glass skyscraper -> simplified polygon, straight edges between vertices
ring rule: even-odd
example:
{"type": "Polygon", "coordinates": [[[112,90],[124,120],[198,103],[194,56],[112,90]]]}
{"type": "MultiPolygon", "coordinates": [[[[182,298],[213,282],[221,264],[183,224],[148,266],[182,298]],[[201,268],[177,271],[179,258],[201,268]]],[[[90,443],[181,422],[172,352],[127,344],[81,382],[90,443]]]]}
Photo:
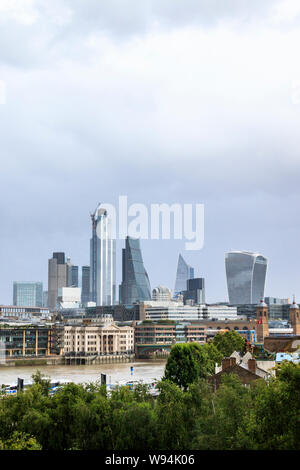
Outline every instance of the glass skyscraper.
{"type": "Polygon", "coordinates": [[[41,307],[43,307],[43,286],[42,282],[13,282],[13,305],[16,306],[41,307]]]}
{"type": "Polygon", "coordinates": [[[82,266],[82,283],[81,300],[83,305],[85,306],[90,300],[90,266],[82,266]]]}
{"type": "Polygon", "coordinates": [[[91,301],[96,302],[96,305],[111,305],[115,304],[116,292],[116,240],[111,237],[111,221],[107,212],[107,210],[98,205],[96,211],[91,215],[92,221],[92,237],[90,241],[90,283],[91,301]]]}
{"type": "Polygon", "coordinates": [[[188,301],[192,301],[195,305],[201,304],[205,304],[205,279],[203,278],[192,278],[194,279],[189,279],[187,282],[187,287],[185,291],[183,291],[184,302],[188,301]]]}
{"type": "Polygon", "coordinates": [[[229,302],[232,305],[247,304],[258,304],[264,298],[264,294],[267,266],[267,259],[259,253],[255,253],[243,251],[233,251],[226,254],[225,259],[225,264],[228,290],[229,302]]]}
{"type": "Polygon", "coordinates": [[[177,270],[174,293],[175,296],[179,294],[182,292],[187,290],[187,281],[194,278],[194,268],[188,265],[183,258],[181,254],[179,254],[179,255],[177,270]]]}
{"type": "Polygon", "coordinates": [[[140,301],[151,300],[151,288],[147,272],[144,267],[139,239],[134,239],[127,236],[125,249],[122,250],[122,283],[119,288],[119,303],[127,305],[132,305],[132,304],[140,301]]]}
{"type": "Polygon", "coordinates": [[[78,287],[79,285],[78,266],[73,265],[71,262],[70,258],[68,258],[67,261],[68,268],[67,269],[67,286],[70,287],[78,287]]]}

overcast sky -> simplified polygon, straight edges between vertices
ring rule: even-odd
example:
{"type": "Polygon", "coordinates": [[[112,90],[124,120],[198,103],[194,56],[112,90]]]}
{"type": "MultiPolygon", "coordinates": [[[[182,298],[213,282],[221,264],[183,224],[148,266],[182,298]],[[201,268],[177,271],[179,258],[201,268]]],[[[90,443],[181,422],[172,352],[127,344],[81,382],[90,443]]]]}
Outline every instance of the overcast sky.
{"type": "MultiPolygon", "coordinates": [[[[46,291],[48,259],[54,251],[65,251],[76,265],[89,264],[90,213],[100,201],[116,203],[119,195],[127,195],[129,203],[203,203],[205,207],[205,243],[201,251],[184,251],[185,241],[142,241],[144,263],[150,278],[152,288],[159,284],[174,288],[177,261],[179,253],[195,268],[195,276],[205,276],[208,302],[227,300],[224,253],[231,249],[259,251],[269,259],[266,295],[291,298],[294,292],[300,302],[299,260],[300,256],[300,64],[299,55],[300,33],[300,0],[0,0],[0,133],[1,144],[0,201],[0,304],[12,304],[12,284],[14,280],[43,281],[46,291]]],[[[118,242],[118,284],[120,280],[122,242],[118,242]]]]}

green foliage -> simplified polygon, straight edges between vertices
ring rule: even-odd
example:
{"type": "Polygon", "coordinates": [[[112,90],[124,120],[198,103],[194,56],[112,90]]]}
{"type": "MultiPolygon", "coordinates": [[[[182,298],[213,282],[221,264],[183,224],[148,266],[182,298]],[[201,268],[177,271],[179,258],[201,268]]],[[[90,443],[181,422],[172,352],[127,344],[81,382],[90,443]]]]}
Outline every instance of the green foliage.
{"type": "Polygon", "coordinates": [[[245,340],[240,334],[233,330],[225,332],[224,334],[219,333],[214,337],[213,342],[214,345],[223,356],[224,357],[228,357],[235,351],[241,352],[244,348],[245,340]]]}
{"type": "Polygon", "coordinates": [[[197,343],[186,343],[182,344],[176,344],[172,346],[165,370],[165,379],[169,380],[175,383],[180,387],[187,389],[188,385],[196,381],[200,373],[200,361],[204,363],[205,358],[201,358],[200,347],[197,343]]]}
{"type": "Polygon", "coordinates": [[[39,385],[41,389],[43,395],[48,396],[51,384],[51,380],[48,378],[38,370],[37,370],[35,374],[32,375],[32,379],[34,384],[39,385]]]}
{"type": "Polygon", "coordinates": [[[215,372],[215,363],[220,363],[223,356],[213,344],[209,343],[201,345],[195,342],[190,343],[176,344],[172,347],[166,366],[164,378],[173,382],[187,391],[188,386],[196,381],[200,378],[206,378],[215,372]]]}
{"type": "Polygon", "coordinates": [[[277,370],[277,378],[272,378],[268,386],[262,386],[256,397],[256,401],[255,406],[252,411],[251,418],[247,424],[246,433],[253,442],[255,449],[286,450],[300,450],[300,366],[292,363],[283,362],[277,370]]]}
{"type": "MultiPolygon", "coordinates": [[[[120,387],[109,393],[99,383],[86,385],[70,384],[64,386],[53,396],[48,395],[43,385],[45,379],[39,375],[35,375],[35,385],[14,396],[2,396],[0,400],[0,449],[43,450],[161,450],[241,450],[245,449],[272,450],[299,450],[300,396],[300,365],[284,363],[278,368],[277,375],[268,382],[258,381],[256,385],[250,388],[244,386],[235,375],[225,375],[222,383],[216,392],[199,373],[201,362],[200,358],[215,352],[213,348],[193,345],[187,353],[187,358],[192,361],[196,358],[198,377],[192,382],[186,381],[186,388],[165,378],[158,385],[159,395],[155,399],[149,394],[145,385],[139,384],[135,390],[130,390],[126,387],[120,387]]],[[[184,355],[183,366],[188,361],[184,355]]]]}
{"type": "Polygon", "coordinates": [[[4,442],[0,440],[0,450],[41,450],[41,446],[37,441],[36,439],[30,436],[16,431],[17,432],[14,432],[11,438],[4,442]]]}

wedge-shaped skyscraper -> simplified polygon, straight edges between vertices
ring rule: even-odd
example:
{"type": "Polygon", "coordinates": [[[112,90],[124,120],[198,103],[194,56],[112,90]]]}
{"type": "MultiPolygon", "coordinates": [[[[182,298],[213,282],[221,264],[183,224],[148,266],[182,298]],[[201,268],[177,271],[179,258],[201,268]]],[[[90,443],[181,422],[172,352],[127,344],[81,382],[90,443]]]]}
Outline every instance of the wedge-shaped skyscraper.
{"type": "Polygon", "coordinates": [[[122,283],[119,288],[119,298],[120,304],[130,305],[140,301],[151,300],[151,290],[148,275],[144,267],[139,239],[134,239],[127,236],[126,241],[125,249],[122,250],[122,283]]]}
{"type": "Polygon", "coordinates": [[[174,296],[178,295],[179,293],[187,290],[187,281],[194,278],[194,268],[187,264],[183,258],[181,254],[180,253],[178,261],[176,279],[175,283],[174,296]]]}
{"type": "Polygon", "coordinates": [[[229,302],[232,305],[247,304],[258,304],[264,297],[265,284],[267,267],[268,260],[259,253],[255,253],[243,251],[233,251],[225,254],[225,263],[227,282],[229,302]]]}

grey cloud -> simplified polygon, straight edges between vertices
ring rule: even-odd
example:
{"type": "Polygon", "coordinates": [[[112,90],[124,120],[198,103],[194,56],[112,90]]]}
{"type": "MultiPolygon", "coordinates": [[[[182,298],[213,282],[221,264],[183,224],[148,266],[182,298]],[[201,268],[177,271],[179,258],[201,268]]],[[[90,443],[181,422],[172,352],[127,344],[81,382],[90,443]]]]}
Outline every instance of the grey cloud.
{"type": "Polygon", "coordinates": [[[267,0],[263,2],[256,0],[249,1],[244,0],[145,0],[141,2],[137,0],[112,0],[105,2],[100,2],[96,0],[88,0],[84,3],[80,0],[67,0],[66,2],[73,13],[73,21],[69,24],[70,28],[77,25],[85,26],[90,30],[97,29],[103,29],[117,35],[130,35],[143,32],[156,21],[164,25],[175,27],[189,25],[211,26],[225,19],[248,20],[259,18],[263,15],[268,13],[272,7],[277,4],[279,0],[267,0]]]}
{"type": "Polygon", "coordinates": [[[129,39],[149,32],[155,25],[163,30],[187,26],[212,27],[224,21],[233,21],[238,25],[243,23],[243,27],[254,21],[260,22],[269,15],[273,8],[281,0],[254,0],[250,2],[246,0],[132,0],[58,0],[50,3],[43,0],[36,0],[33,7],[38,14],[38,19],[31,24],[16,23],[14,19],[2,17],[0,37],[0,46],[2,51],[0,63],[28,68],[28,67],[43,66],[48,62],[71,58],[81,60],[89,53],[85,41],[89,35],[103,33],[117,40],[129,39]],[[61,17],[61,21],[56,20],[61,17]]]}
{"type": "MultiPolygon", "coordinates": [[[[205,248],[199,253],[185,253],[187,260],[195,266],[197,274],[207,276],[208,297],[210,301],[226,299],[224,268],[224,252],[231,248],[260,250],[272,260],[268,280],[268,294],[287,296],[297,288],[299,250],[298,243],[300,226],[294,208],[299,206],[299,108],[289,101],[290,60],[285,58],[289,45],[283,37],[280,50],[269,31],[257,41],[255,29],[249,32],[248,43],[238,30],[232,40],[243,44],[239,51],[229,40],[230,53],[223,58],[222,37],[213,42],[219,21],[235,20],[240,27],[248,21],[264,19],[275,2],[208,1],[166,2],[54,1],[54,7],[67,6],[74,12],[69,23],[58,23],[41,8],[39,20],[30,26],[9,22],[0,33],[3,54],[2,76],[8,83],[8,103],[0,108],[1,168],[0,229],[1,243],[0,302],[10,302],[12,279],[47,280],[47,259],[54,250],[65,250],[78,265],[89,261],[90,212],[98,201],[116,202],[119,194],[127,194],[130,202],[200,202],[205,204],[206,216],[205,248]],[[177,26],[210,27],[209,35],[189,53],[195,36],[182,45],[177,26]],[[87,52],[84,41],[88,34],[101,31],[111,37],[92,52],[87,52]],[[156,19],[160,24],[159,47],[151,47],[151,36],[144,42],[143,34],[151,29],[156,19]],[[180,52],[166,38],[170,30],[182,48],[180,52]],[[135,35],[140,39],[129,48],[127,41],[135,35]],[[275,49],[276,59],[268,55],[275,49]]],[[[178,252],[183,250],[184,243],[144,241],[143,246],[145,263],[153,286],[161,282],[173,287],[178,252]]]]}

